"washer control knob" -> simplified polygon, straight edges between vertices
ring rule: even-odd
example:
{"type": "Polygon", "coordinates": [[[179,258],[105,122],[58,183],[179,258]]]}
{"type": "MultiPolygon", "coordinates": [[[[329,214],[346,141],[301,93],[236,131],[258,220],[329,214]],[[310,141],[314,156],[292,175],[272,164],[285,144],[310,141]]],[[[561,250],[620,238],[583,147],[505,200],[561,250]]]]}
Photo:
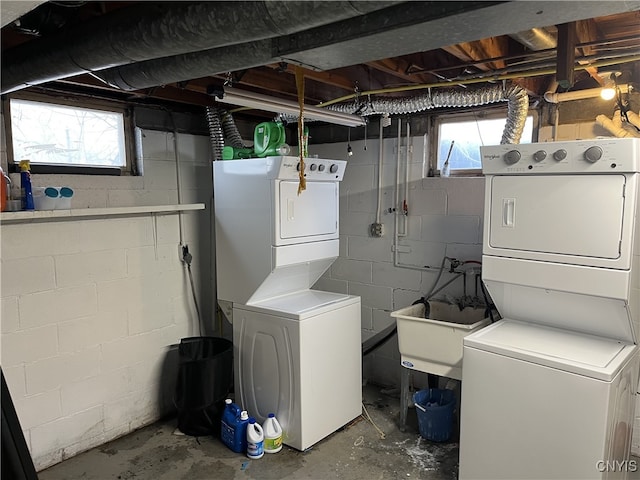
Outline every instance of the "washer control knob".
{"type": "Polygon", "coordinates": [[[507,152],[504,157],[504,160],[507,165],[513,165],[517,163],[521,158],[521,155],[519,151],[515,150],[510,150],[512,151],[507,152]]]}
{"type": "Polygon", "coordinates": [[[336,173],[338,170],[338,165],[336,164],[332,164],[330,167],[330,173],[336,173]]]}
{"type": "Polygon", "coordinates": [[[543,160],[547,157],[547,155],[546,151],[542,150],[539,150],[534,153],[533,158],[535,162],[539,162],[543,160]]]}
{"type": "Polygon", "coordinates": [[[587,149],[584,153],[584,159],[590,163],[594,163],[600,159],[602,158],[603,152],[602,148],[598,146],[592,146],[587,149]]]}
{"type": "Polygon", "coordinates": [[[301,167],[300,161],[299,163],[298,161],[296,168],[297,171],[300,171],[301,167]]]}
{"type": "Polygon", "coordinates": [[[553,156],[554,160],[559,161],[560,161],[564,160],[567,156],[567,151],[563,149],[559,149],[553,153],[553,156]]]}
{"type": "Polygon", "coordinates": [[[314,163],[310,165],[310,169],[311,171],[315,171],[317,169],[317,165],[314,163]]]}
{"type": "Polygon", "coordinates": [[[323,171],[325,170],[325,165],[323,164],[319,164],[318,167],[318,171],[322,172],[323,171]]]}

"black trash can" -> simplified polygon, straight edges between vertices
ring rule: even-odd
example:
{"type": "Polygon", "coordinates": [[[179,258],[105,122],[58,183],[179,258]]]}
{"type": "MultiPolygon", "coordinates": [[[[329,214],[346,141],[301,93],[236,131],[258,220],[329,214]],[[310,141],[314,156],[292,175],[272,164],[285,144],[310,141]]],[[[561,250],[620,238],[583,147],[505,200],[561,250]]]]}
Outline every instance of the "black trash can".
{"type": "Polygon", "coordinates": [[[219,434],[220,430],[220,421],[225,399],[229,394],[232,383],[233,361],[233,343],[227,339],[216,337],[189,337],[181,339],[179,347],[179,367],[176,388],[175,400],[178,413],[178,428],[187,435],[200,436],[219,434]]]}

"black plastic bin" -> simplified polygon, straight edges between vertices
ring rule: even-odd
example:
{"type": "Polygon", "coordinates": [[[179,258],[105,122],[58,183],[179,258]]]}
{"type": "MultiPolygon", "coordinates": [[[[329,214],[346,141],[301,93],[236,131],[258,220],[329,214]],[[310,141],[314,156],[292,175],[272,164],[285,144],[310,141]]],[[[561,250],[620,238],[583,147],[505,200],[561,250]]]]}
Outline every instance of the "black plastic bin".
{"type": "Polygon", "coordinates": [[[233,361],[233,343],[227,339],[216,337],[189,337],[181,339],[179,347],[179,366],[175,399],[178,415],[178,428],[187,435],[200,436],[219,434],[220,428],[220,420],[224,404],[224,399],[228,396],[232,383],[233,361]]]}

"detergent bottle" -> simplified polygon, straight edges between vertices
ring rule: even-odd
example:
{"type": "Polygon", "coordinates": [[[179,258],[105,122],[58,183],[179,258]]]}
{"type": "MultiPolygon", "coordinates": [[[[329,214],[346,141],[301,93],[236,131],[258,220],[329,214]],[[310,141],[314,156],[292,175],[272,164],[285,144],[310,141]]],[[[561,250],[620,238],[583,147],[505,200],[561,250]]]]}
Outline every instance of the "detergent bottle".
{"type": "Polygon", "coordinates": [[[269,413],[267,419],[263,422],[264,442],[264,453],[276,453],[282,450],[283,431],[274,413],[269,413]]]}
{"type": "Polygon", "coordinates": [[[221,440],[230,449],[238,453],[243,453],[243,440],[238,441],[238,435],[241,428],[239,421],[242,412],[239,406],[233,403],[231,399],[226,399],[221,421],[221,440]]]}
{"type": "Polygon", "coordinates": [[[247,457],[251,459],[259,459],[263,457],[264,453],[264,433],[262,427],[257,423],[255,418],[250,417],[246,432],[247,444],[247,457]]]}
{"type": "Polygon", "coordinates": [[[21,175],[21,186],[22,208],[24,210],[34,210],[35,207],[32,189],[30,169],[30,160],[21,160],[19,164],[21,175]]]}

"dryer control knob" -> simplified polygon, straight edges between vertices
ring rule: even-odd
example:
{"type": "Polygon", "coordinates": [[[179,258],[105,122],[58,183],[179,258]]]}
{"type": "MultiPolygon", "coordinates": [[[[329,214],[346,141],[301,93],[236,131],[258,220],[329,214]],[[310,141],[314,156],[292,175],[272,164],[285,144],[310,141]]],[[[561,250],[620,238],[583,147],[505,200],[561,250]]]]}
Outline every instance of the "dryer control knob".
{"type": "Polygon", "coordinates": [[[315,171],[317,169],[317,165],[314,163],[310,165],[310,169],[311,171],[315,171]]]}
{"type": "Polygon", "coordinates": [[[553,153],[553,157],[556,161],[560,161],[564,160],[567,156],[567,151],[563,149],[559,149],[553,153]]]}
{"type": "Polygon", "coordinates": [[[338,165],[336,164],[332,164],[330,167],[330,173],[336,173],[338,170],[338,165]]]}
{"type": "Polygon", "coordinates": [[[539,162],[543,160],[547,157],[547,155],[546,151],[542,150],[538,150],[540,151],[536,151],[533,156],[534,161],[539,162]]]}
{"type": "Polygon", "coordinates": [[[597,146],[592,146],[587,149],[584,153],[584,159],[590,163],[594,163],[599,160],[602,156],[603,155],[603,151],[601,147],[597,146]]]}
{"type": "Polygon", "coordinates": [[[298,162],[296,168],[297,171],[300,171],[301,166],[300,162],[298,162]]]}
{"type": "Polygon", "coordinates": [[[319,171],[321,172],[325,170],[325,165],[323,164],[319,164],[318,168],[318,172],[319,171]]]}
{"type": "Polygon", "coordinates": [[[505,154],[504,159],[505,163],[509,165],[512,165],[516,163],[521,159],[521,155],[519,151],[515,150],[511,150],[505,154]]]}

